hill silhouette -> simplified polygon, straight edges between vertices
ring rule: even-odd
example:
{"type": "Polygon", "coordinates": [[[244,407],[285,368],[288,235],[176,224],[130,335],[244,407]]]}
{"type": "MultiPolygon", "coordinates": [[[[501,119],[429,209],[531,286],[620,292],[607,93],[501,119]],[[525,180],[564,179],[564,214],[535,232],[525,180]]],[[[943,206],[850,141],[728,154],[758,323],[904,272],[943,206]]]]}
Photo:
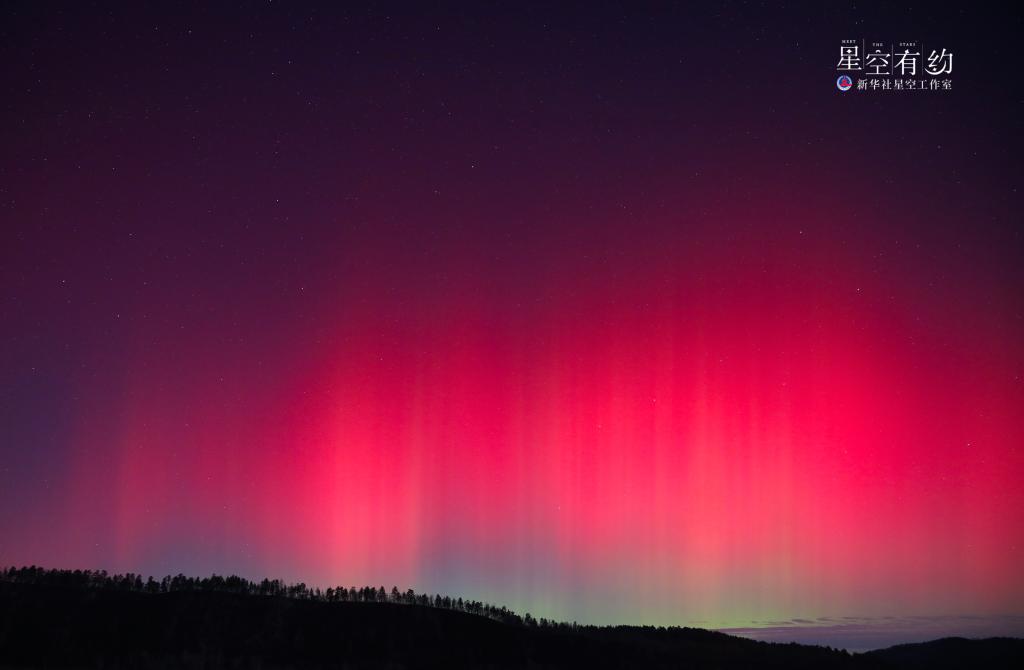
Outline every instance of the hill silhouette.
{"type": "Polygon", "coordinates": [[[452,668],[775,668],[1018,667],[1024,658],[1024,639],[970,640],[950,639],[859,654],[813,646],[759,642],[701,629],[624,626],[602,627],[536,621],[492,606],[380,588],[346,589],[343,601],[336,589],[323,592],[266,580],[257,583],[235,578],[143,580],[133,575],[109,577],[104,573],[55,571],[26,568],[0,572],[0,668],[452,668]]]}

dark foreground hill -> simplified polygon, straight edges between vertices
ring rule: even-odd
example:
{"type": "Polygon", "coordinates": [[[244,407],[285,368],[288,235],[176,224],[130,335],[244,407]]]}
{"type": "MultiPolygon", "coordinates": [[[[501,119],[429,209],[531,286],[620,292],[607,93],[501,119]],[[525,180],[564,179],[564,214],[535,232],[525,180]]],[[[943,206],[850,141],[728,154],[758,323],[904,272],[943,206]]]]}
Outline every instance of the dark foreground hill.
{"type": "Polygon", "coordinates": [[[283,597],[213,592],[152,593],[0,582],[0,668],[455,668],[855,668],[952,667],[995,668],[1024,667],[1024,640],[997,639],[980,641],[942,640],[922,645],[905,645],[861,655],[797,644],[768,644],[699,629],[631,627],[547,627],[516,625],[465,612],[427,606],[379,602],[324,602],[283,597]]]}
{"type": "Polygon", "coordinates": [[[924,643],[904,644],[866,653],[861,656],[866,660],[884,667],[901,668],[908,670],[950,670],[964,668],[1017,668],[1024,667],[1024,640],[1013,638],[992,638],[984,640],[973,640],[961,638],[946,638],[924,643]]]}

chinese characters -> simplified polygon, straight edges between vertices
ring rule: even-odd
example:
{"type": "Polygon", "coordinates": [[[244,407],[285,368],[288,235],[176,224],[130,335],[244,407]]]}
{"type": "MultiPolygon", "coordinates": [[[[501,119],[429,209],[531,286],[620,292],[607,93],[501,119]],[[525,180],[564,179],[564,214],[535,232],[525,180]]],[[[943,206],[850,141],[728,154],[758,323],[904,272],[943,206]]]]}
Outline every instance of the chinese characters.
{"type": "Polygon", "coordinates": [[[953,53],[944,47],[926,49],[921,43],[914,41],[905,41],[890,43],[860,40],[841,40],[836,70],[855,80],[855,86],[839,88],[844,91],[853,88],[860,91],[947,91],[952,89],[953,53]]]}

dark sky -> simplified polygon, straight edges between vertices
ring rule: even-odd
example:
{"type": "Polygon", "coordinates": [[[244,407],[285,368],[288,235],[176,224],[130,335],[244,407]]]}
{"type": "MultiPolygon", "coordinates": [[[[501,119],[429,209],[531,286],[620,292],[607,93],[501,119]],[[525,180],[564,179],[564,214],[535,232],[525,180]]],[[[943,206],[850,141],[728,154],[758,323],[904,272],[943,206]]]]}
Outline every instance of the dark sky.
{"type": "Polygon", "coordinates": [[[0,563],[164,573],[234,572],[323,583],[384,583],[483,598],[554,618],[746,627],[846,616],[952,617],[993,617],[991,630],[1021,633],[1024,586],[1019,570],[1024,540],[1022,380],[1021,89],[1016,83],[1021,16],[978,3],[927,3],[898,8],[847,3],[687,5],[622,3],[442,7],[288,2],[192,5],[9,2],[0,13],[0,563]],[[910,41],[954,54],[950,91],[840,91],[836,66],[842,39],[910,41]]]}

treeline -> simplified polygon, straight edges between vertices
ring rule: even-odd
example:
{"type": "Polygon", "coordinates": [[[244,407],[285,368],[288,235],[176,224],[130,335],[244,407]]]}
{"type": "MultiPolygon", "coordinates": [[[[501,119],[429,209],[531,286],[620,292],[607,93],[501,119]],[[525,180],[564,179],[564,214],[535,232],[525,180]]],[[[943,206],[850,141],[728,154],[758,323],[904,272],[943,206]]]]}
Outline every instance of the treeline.
{"type": "Polygon", "coordinates": [[[145,578],[135,573],[109,574],[105,571],[54,569],[30,566],[21,568],[11,567],[0,571],[0,581],[58,587],[98,589],[151,594],[162,594],[180,592],[215,592],[254,596],[271,596],[323,602],[335,602],[388,603],[429,607],[458,611],[490,618],[504,623],[524,626],[564,629],[578,629],[578,624],[551,621],[545,618],[536,619],[528,613],[520,615],[508,609],[479,601],[434,594],[416,593],[412,588],[402,592],[394,585],[389,592],[382,586],[311,588],[304,583],[288,584],[278,579],[264,579],[258,582],[232,575],[225,577],[214,574],[209,577],[197,578],[182,575],[166,576],[158,580],[151,576],[145,578]]]}

